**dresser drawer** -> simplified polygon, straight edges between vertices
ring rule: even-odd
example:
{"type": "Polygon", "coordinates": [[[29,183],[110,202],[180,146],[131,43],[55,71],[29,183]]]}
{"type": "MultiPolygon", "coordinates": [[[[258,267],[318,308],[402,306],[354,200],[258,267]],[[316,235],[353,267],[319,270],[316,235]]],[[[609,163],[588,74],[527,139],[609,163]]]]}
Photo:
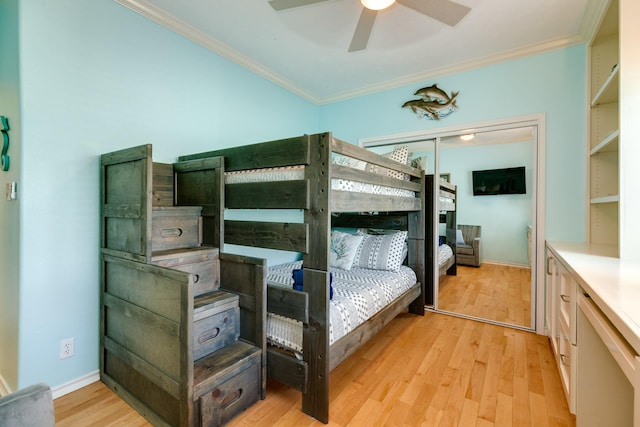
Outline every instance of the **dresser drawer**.
{"type": "Polygon", "coordinates": [[[237,341],[240,332],[239,315],[238,296],[227,292],[215,292],[203,295],[195,299],[194,312],[193,339],[193,359],[197,360],[237,341]]]}
{"type": "Polygon", "coordinates": [[[219,289],[220,265],[218,248],[206,247],[202,247],[154,252],[152,259],[152,264],[194,274],[194,290],[193,295],[196,297],[219,289]]]}
{"type": "Polygon", "coordinates": [[[260,357],[253,357],[245,361],[245,366],[230,378],[220,382],[199,396],[195,409],[196,417],[200,418],[196,425],[205,426],[219,426],[224,425],[237,415],[260,399],[260,357]]]}
{"type": "Polygon", "coordinates": [[[194,274],[194,297],[219,289],[219,260],[216,259],[215,261],[181,265],[174,268],[178,270],[188,272],[194,274]]]}
{"type": "Polygon", "coordinates": [[[575,413],[576,403],[576,346],[572,344],[570,334],[565,325],[561,323],[558,337],[559,341],[558,345],[557,362],[562,384],[564,389],[568,404],[571,413],[575,413]]]}
{"type": "Polygon", "coordinates": [[[576,322],[577,296],[577,285],[570,273],[562,265],[558,273],[559,286],[558,287],[558,316],[561,322],[567,326],[566,330],[568,339],[570,340],[572,344],[576,344],[576,322]]]}
{"type": "Polygon", "coordinates": [[[152,251],[160,251],[181,248],[198,247],[201,242],[201,207],[179,207],[153,207],[152,232],[152,251]]]}

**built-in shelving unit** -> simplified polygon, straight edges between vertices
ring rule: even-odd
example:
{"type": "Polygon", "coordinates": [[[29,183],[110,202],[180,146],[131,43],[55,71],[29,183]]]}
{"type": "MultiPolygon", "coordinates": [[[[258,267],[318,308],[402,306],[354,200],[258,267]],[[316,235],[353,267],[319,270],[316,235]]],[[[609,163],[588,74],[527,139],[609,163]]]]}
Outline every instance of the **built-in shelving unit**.
{"type": "Polygon", "coordinates": [[[619,25],[619,0],[612,0],[610,3],[598,30],[589,46],[589,94],[590,98],[589,121],[589,137],[589,242],[619,247],[620,162],[620,138],[619,101],[621,66],[620,62],[619,25]]]}

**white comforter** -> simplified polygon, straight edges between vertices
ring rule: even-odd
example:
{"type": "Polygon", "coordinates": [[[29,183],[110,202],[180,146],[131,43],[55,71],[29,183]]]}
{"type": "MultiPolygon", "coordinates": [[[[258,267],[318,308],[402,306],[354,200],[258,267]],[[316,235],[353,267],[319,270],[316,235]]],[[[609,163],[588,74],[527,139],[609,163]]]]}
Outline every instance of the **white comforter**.
{"type": "MultiPolygon", "coordinates": [[[[331,344],[350,332],[400,296],[414,285],[417,281],[415,273],[408,267],[402,266],[399,272],[354,268],[349,271],[332,268],[333,278],[333,298],[330,303],[330,316],[329,339],[331,344]]],[[[297,321],[269,313],[267,317],[267,339],[269,343],[298,352],[302,352],[302,324],[297,321]]],[[[269,285],[291,288],[293,283],[291,270],[302,267],[302,261],[297,262],[278,265],[269,268],[267,279],[269,285]]]]}

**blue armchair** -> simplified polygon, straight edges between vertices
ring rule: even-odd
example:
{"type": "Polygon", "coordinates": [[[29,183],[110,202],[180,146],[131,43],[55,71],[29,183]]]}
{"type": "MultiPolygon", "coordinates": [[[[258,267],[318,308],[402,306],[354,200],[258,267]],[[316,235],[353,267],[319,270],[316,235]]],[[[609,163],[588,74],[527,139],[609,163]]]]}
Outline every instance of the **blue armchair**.
{"type": "Polygon", "coordinates": [[[55,419],[53,402],[51,390],[46,384],[40,383],[22,389],[0,398],[0,426],[7,427],[55,427],[55,419]]]}

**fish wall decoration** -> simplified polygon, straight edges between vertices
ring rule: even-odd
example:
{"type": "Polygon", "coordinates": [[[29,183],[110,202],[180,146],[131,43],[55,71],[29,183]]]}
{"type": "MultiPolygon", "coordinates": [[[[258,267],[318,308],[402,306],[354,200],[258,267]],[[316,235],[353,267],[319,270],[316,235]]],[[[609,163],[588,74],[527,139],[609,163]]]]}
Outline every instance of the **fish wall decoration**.
{"type": "Polygon", "coordinates": [[[402,108],[410,108],[419,118],[426,117],[432,120],[438,120],[449,115],[453,112],[458,110],[457,99],[459,92],[453,92],[449,95],[435,84],[431,86],[422,88],[413,93],[421,98],[407,101],[402,106],[402,108]]]}

